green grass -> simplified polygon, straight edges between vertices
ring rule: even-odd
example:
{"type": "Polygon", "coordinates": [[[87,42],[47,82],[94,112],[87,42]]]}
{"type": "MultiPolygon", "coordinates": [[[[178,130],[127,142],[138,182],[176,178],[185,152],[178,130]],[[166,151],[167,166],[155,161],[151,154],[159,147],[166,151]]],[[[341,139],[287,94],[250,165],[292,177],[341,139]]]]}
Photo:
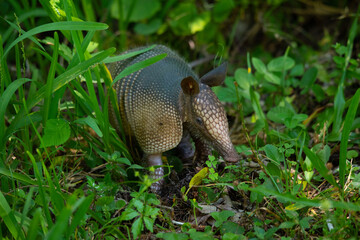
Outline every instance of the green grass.
{"type": "MultiPolygon", "coordinates": [[[[360,92],[358,83],[360,76],[359,57],[354,49],[358,49],[358,13],[353,12],[345,22],[337,19],[339,29],[351,20],[351,26],[338,44],[330,34],[322,39],[326,44],[314,49],[281,30],[287,26],[276,19],[288,16],[276,2],[264,6],[259,0],[257,7],[227,0],[195,6],[190,0],[182,2],[153,0],[121,1],[62,1],[58,3],[42,1],[10,1],[1,6],[7,11],[0,20],[0,60],[0,239],[128,239],[154,237],[165,239],[225,239],[320,238],[359,238],[359,197],[360,179],[358,163],[359,158],[360,92]],[[211,157],[202,167],[208,166],[206,173],[184,185],[180,185],[184,171],[187,177],[194,172],[182,168],[172,156],[167,156],[173,184],[167,196],[162,198],[148,192],[152,180],[144,173],[146,169],[133,159],[133,150],[122,132],[118,133],[110,124],[108,113],[110,107],[117,105],[112,83],[123,77],[162,59],[164,55],[157,56],[127,68],[112,82],[105,64],[125,59],[149,50],[152,46],[116,57],[118,52],[133,46],[166,41],[182,54],[191,59],[201,58],[204,49],[212,54],[224,49],[224,58],[229,58],[229,73],[224,85],[213,89],[225,106],[229,116],[233,141],[242,159],[238,164],[222,166],[217,158],[211,157]],[[267,41],[251,47],[247,55],[236,51],[238,22],[243,13],[241,9],[250,9],[257,13],[263,13],[267,41]],[[281,55],[264,51],[262,44],[276,43],[275,36],[289,40],[281,55]],[[195,50],[188,50],[188,40],[195,45],[195,50]],[[326,54],[332,58],[326,62],[321,59],[326,54]],[[274,8],[280,12],[274,15],[274,8]]],[[[283,1],[287,5],[297,7],[293,1],[283,1]]],[[[117,109],[114,114],[120,121],[120,115],[117,109]]]]}

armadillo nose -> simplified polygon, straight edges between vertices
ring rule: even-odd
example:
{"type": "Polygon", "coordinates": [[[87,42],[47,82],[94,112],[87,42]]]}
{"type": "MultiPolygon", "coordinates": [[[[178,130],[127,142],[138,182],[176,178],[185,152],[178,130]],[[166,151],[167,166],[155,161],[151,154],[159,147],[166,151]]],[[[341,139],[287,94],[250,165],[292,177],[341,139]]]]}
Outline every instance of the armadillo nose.
{"type": "Polygon", "coordinates": [[[238,162],[239,160],[239,156],[234,150],[234,152],[226,156],[224,156],[224,160],[228,162],[238,162]]]}

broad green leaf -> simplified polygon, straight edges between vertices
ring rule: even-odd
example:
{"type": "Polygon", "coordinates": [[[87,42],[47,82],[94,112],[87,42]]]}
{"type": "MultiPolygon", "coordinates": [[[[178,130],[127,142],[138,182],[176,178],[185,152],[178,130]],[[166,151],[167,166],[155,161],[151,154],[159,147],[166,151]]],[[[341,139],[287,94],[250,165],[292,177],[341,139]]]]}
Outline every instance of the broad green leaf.
{"type": "Polygon", "coordinates": [[[265,128],[265,124],[264,121],[257,119],[254,126],[253,125],[253,129],[250,133],[250,135],[254,135],[258,133],[264,129],[265,128]]]}
{"type": "Polygon", "coordinates": [[[290,57],[286,56],[282,56],[272,59],[268,64],[268,70],[274,72],[280,72],[288,70],[294,67],[295,63],[295,61],[290,57]]]}
{"type": "Polygon", "coordinates": [[[285,126],[291,129],[296,127],[297,126],[302,122],[307,119],[308,116],[305,114],[295,114],[289,118],[286,118],[284,122],[285,126]]]}
{"type": "Polygon", "coordinates": [[[203,12],[198,15],[190,22],[189,26],[191,34],[195,34],[196,33],[204,30],[206,26],[210,21],[211,15],[210,17],[210,12],[203,12]]]}
{"type": "Polygon", "coordinates": [[[102,206],[109,205],[114,202],[114,196],[100,196],[102,197],[98,197],[100,198],[96,200],[96,205],[98,206],[102,206]]]}
{"type": "Polygon", "coordinates": [[[288,222],[282,222],[279,227],[281,229],[286,229],[291,228],[297,224],[295,222],[291,222],[287,221],[288,222]]]}
{"type": "Polygon", "coordinates": [[[147,229],[151,232],[153,232],[153,227],[155,219],[151,218],[145,216],[144,219],[144,223],[147,229]]]}
{"type": "Polygon", "coordinates": [[[311,180],[314,174],[314,171],[304,171],[304,175],[307,182],[311,182],[311,180]]]}
{"type": "Polygon", "coordinates": [[[133,164],[128,168],[131,169],[143,169],[145,168],[137,164],[133,164]]]}
{"type": "Polygon", "coordinates": [[[246,239],[246,237],[243,237],[242,239],[242,235],[236,234],[229,232],[231,233],[226,233],[222,236],[222,240],[233,240],[246,239]]]}
{"type": "Polygon", "coordinates": [[[303,89],[301,93],[302,94],[303,94],[307,93],[310,88],[312,88],[313,85],[316,79],[318,70],[314,67],[313,67],[309,69],[308,69],[303,76],[300,83],[300,87],[304,88],[303,89]]]}
{"type": "Polygon", "coordinates": [[[69,139],[70,135],[70,127],[68,122],[63,119],[51,119],[47,121],[46,126],[44,130],[44,134],[43,139],[44,147],[55,146],[60,145],[64,143],[69,139]]]}
{"type": "Polygon", "coordinates": [[[161,11],[161,4],[159,0],[138,0],[134,1],[113,1],[113,3],[111,6],[110,10],[112,17],[116,18],[117,19],[122,18],[122,20],[127,20],[131,22],[138,22],[142,20],[148,19],[155,15],[160,9],[161,11]],[[123,4],[122,8],[123,12],[121,13],[119,10],[119,3],[123,4]]]}
{"type": "Polygon", "coordinates": [[[217,96],[221,102],[228,102],[235,103],[237,102],[237,98],[235,90],[231,89],[228,87],[217,86],[212,88],[214,92],[217,96]]]}
{"type": "Polygon", "coordinates": [[[243,68],[240,68],[235,71],[235,79],[241,89],[247,90],[249,89],[251,85],[254,81],[253,75],[248,73],[248,70],[243,68]]]}
{"type": "Polygon", "coordinates": [[[137,238],[140,234],[143,229],[143,219],[141,218],[139,218],[133,222],[131,229],[132,235],[133,233],[133,238],[136,239],[137,239],[137,238]]]}
{"type": "Polygon", "coordinates": [[[134,199],[133,204],[136,208],[137,211],[142,213],[144,209],[144,205],[143,202],[138,199],[134,199]]]}
{"type": "Polygon", "coordinates": [[[318,144],[314,146],[313,149],[316,150],[316,153],[319,157],[324,163],[327,163],[330,157],[331,153],[331,149],[328,145],[318,144]]]}
{"type": "Polygon", "coordinates": [[[210,215],[216,220],[215,225],[215,227],[219,227],[220,226],[226,221],[227,221],[228,218],[235,215],[236,214],[232,211],[226,210],[224,210],[220,212],[212,212],[210,215]]]}
{"type": "Polygon", "coordinates": [[[303,228],[305,229],[310,228],[310,220],[314,219],[312,218],[314,217],[306,217],[302,218],[299,222],[299,225],[303,228]]]}
{"type": "Polygon", "coordinates": [[[122,157],[113,159],[112,160],[119,163],[125,164],[129,166],[131,165],[131,164],[130,160],[126,158],[120,158],[122,157]]]}
{"type": "Polygon", "coordinates": [[[359,153],[355,150],[351,150],[347,151],[347,156],[346,154],[347,159],[353,159],[358,157],[359,155],[359,153]]]}
{"type": "Polygon", "coordinates": [[[121,220],[130,220],[140,215],[139,212],[136,211],[132,209],[127,209],[127,210],[123,212],[121,216],[121,220]]]}
{"type": "Polygon", "coordinates": [[[254,67],[259,73],[263,74],[267,74],[267,69],[265,65],[260,59],[254,57],[252,58],[252,62],[254,66],[254,67]]]}
{"type": "Polygon", "coordinates": [[[147,205],[145,208],[145,215],[154,218],[157,216],[160,209],[158,208],[157,208],[147,205]]]}
{"type": "Polygon", "coordinates": [[[278,85],[280,85],[281,79],[277,76],[274,74],[270,72],[267,72],[264,76],[265,80],[266,80],[271,83],[278,85]]]}
{"type": "Polygon", "coordinates": [[[144,35],[149,35],[155,33],[160,27],[162,23],[161,21],[162,20],[157,18],[152,20],[148,23],[137,23],[134,29],[136,33],[144,35]]]}
{"type": "Polygon", "coordinates": [[[162,238],[166,240],[188,240],[189,238],[189,236],[187,234],[183,233],[172,232],[168,232],[164,233],[165,232],[161,232],[157,234],[156,235],[157,238],[162,238]]]}
{"type": "Polygon", "coordinates": [[[211,15],[209,11],[204,11],[199,13],[192,3],[186,2],[179,4],[176,8],[170,11],[168,15],[170,19],[169,21],[169,25],[176,35],[185,36],[190,35],[203,30],[210,21],[211,19],[211,15]]]}
{"type": "Polygon", "coordinates": [[[312,88],[311,88],[314,93],[315,96],[317,101],[320,102],[324,100],[326,96],[325,97],[325,92],[322,86],[321,86],[317,84],[313,84],[312,88]]]}
{"type": "Polygon", "coordinates": [[[345,64],[345,58],[343,57],[338,56],[334,56],[333,59],[333,61],[337,64],[341,66],[339,67],[343,67],[345,64]]]}
{"type": "Polygon", "coordinates": [[[281,169],[279,168],[279,164],[274,164],[273,162],[269,162],[266,166],[267,171],[272,177],[276,177],[281,178],[281,169]]]}
{"type": "Polygon", "coordinates": [[[245,229],[243,227],[236,223],[231,221],[226,221],[221,227],[220,229],[222,234],[227,233],[239,234],[243,234],[245,231],[245,229]]]}
{"type": "Polygon", "coordinates": [[[280,163],[284,162],[284,158],[283,154],[281,154],[277,147],[273,146],[275,145],[268,144],[266,146],[265,144],[264,150],[267,157],[272,160],[279,165],[280,163]]]}
{"type": "Polygon", "coordinates": [[[212,240],[214,239],[213,234],[213,232],[212,231],[208,231],[204,232],[196,231],[196,229],[191,229],[187,232],[190,234],[190,239],[199,239],[208,240],[212,240]]]}
{"type": "Polygon", "coordinates": [[[278,107],[271,108],[269,112],[267,114],[268,119],[274,122],[279,123],[284,123],[285,121],[285,119],[291,119],[294,115],[293,111],[288,108],[280,106],[276,106],[278,107]]]}
{"type": "Polygon", "coordinates": [[[89,116],[85,118],[80,118],[74,121],[76,123],[82,124],[85,125],[85,124],[87,125],[94,130],[96,134],[100,137],[103,137],[103,135],[98,125],[96,120],[93,118],[89,116]]]}
{"type": "Polygon", "coordinates": [[[217,1],[213,8],[213,17],[215,21],[216,22],[220,23],[226,20],[231,12],[234,8],[235,7],[234,2],[233,0],[220,0],[222,1],[217,1]]]}
{"type": "Polygon", "coordinates": [[[290,72],[290,76],[302,76],[304,73],[304,68],[303,64],[298,64],[293,67],[295,68],[292,68],[290,72]]]}

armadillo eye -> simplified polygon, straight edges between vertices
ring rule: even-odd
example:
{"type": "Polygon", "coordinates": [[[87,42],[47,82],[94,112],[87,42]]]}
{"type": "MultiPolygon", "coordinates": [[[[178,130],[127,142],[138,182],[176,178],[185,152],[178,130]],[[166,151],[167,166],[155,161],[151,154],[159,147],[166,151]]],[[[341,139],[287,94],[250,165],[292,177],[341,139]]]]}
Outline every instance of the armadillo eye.
{"type": "Polygon", "coordinates": [[[196,121],[199,125],[202,125],[203,124],[203,120],[199,117],[198,118],[197,116],[196,121]]]}

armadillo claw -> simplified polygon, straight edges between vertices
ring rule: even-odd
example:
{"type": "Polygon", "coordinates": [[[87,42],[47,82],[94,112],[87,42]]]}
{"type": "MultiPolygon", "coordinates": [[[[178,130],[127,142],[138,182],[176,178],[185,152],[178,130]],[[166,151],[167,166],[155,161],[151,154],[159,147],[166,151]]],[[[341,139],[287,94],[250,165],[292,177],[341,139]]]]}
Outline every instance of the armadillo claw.
{"type": "Polygon", "coordinates": [[[151,191],[154,193],[159,194],[164,181],[163,179],[164,173],[164,171],[162,167],[160,167],[156,169],[155,170],[151,175],[151,178],[159,181],[154,182],[150,187],[151,191]]]}

